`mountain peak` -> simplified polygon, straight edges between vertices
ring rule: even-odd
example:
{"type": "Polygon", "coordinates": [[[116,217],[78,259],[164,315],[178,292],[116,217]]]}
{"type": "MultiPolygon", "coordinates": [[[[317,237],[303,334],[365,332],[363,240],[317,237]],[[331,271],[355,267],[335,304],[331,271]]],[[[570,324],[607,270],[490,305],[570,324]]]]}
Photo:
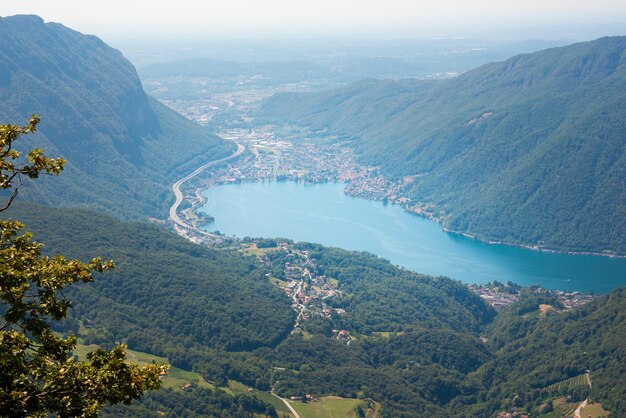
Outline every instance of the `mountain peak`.
{"type": "Polygon", "coordinates": [[[17,15],[4,17],[0,17],[1,21],[12,23],[29,24],[36,24],[41,25],[45,24],[43,19],[37,15],[29,14],[19,14],[17,15]]]}

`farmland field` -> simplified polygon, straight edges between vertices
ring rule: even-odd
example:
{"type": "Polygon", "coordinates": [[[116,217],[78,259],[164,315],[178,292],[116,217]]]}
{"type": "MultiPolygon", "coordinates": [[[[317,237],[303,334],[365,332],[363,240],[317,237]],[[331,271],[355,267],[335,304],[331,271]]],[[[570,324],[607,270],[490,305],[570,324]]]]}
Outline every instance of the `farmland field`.
{"type": "Polygon", "coordinates": [[[560,418],[564,416],[571,416],[575,410],[578,404],[572,403],[567,402],[565,398],[558,398],[553,401],[553,406],[554,410],[548,413],[543,414],[538,418],[560,418]]]}
{"type": "Polygon", "coordinates": [[[585,418],[589,417],[594,418],[608,417],[610,413],[602,408],[602,404],[596,403],[594,404],[589,404],[581,410],[581,417],[585,417],[585,418]]]}
{"type": "Polygon", "coordinates": [[[290,411],[287,407],[282,400],[266,392],[255,392],[255,396],[260,400],[273,405],[277,412],[280,418],[292,418],[293,416],[290,411]]]}
{"type": "MultiPolygon", "coordinates": [[[[215,389],[215,386],[205,380],[196,373],[182,370],[178,368],[170,366],[167,374],[162,379],[162,386],[169,389],[180,390],[183,385],[189,383],[201,388],[215,389]]],[[[145,365],[154,362],[164,364],[170,364],[166,358],[132,350],[126,348],[126,358],[129,362],[140,365],[145,365]]],[[[98,348],[98,346],[94,345],[87,346],[87,345],[78,344],[76,348],[73,350],[73,354],[77,356],[80,360],[85,360],[88,353],[98,348]]]]}
{"type": "Polygon", "coordinates": [[[299,401],[290,402],[299,414],[301,418],[346,418],[354,408],[363,401],[356,399],[348,399],[336,397],[325,397],[316,401],[304,403],[299,401]]]}

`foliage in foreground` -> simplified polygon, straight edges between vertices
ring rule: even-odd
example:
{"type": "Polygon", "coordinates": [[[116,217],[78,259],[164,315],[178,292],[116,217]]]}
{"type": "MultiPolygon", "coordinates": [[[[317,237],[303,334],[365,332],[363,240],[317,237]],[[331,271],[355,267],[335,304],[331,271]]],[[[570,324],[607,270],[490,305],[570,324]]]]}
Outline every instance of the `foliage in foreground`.
{"type": "MultiPolygon", "coordinates": [[[[24,225],[16,221],[0,220],[0,350],[0,413],[5,416],[44,416],[55,412],[62,416],[94,416],[107,403],[128,403],[140,397],[146,389],[157,389],[160,385],[158,375],[166,367],[154,364],[142,367],[125,362],[124,346],[116,346],[110,351],[99,349],[88,355],[88,362],[75,361],[70,352],[76,345],[76,337],[61,338],[51,331],[51,321],[59,321],[65,318],[71,305],[62,292],[66,286],[78,282],[86,283],[93,280],[92,272],[102,272],[113,267],[112,262],[96,258],[87,263],[67,259],[60,255],[49,257],[41,255],[42,244],[32,241],[29,232],[22,233],[24,225]]],[[[63,170],[64,160],[47,158],[40,149],[34,149],[27,154],[27,161],[21,160],[21,153],[14,149],[14,143],[23,135],[35,132],[39,119],[33,115],[28,126],[0,125],[0,188],[4,190],[13,189],[8,201],[0,211],[7,209],[16,197],[23,175],[36,179],[40,173],[58,174],[63,170]]]]}

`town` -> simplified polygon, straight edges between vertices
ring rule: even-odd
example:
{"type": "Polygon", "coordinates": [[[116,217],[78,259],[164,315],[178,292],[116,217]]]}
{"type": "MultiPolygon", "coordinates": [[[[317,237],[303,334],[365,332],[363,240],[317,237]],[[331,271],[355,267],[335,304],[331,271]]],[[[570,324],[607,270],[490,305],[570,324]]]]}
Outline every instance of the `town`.
{"type": "MultiPolygon", "coordinates": [[[[390,180],[375,167],[365,167],[358,164],[353,149],[336,137],[318,138],[301,137],[293,134],[278,137],[271,127],[248,130],[242,128],[230,129],[221,132],[220,136],[243,146],[247,151],[231,163],[221,165],[200,174],[186,185],[185,198],[190,204],[182,212],[183,219],[194,228],[211,223],[211,217],[200,217],[194,210],[205,203],[200,191],[204,189],[226,184],[248,182],[279,181],[292,181],[308,183],[340,182],[345,184],[345,193],[350,196],[399,205],[410,212],[440,221],[442,214],[430,206],[412,201],[407,195],[415,176],[403,178],[399,181],[390,180]]],[[[207,241],[201,237],[197,239],[207,241]]]]}

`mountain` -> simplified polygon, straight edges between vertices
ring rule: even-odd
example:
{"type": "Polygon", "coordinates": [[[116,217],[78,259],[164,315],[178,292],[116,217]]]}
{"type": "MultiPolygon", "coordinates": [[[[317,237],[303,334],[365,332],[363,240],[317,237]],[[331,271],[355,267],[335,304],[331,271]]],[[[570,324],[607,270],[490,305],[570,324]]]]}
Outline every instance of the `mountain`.
{"type": "MultiPolygon", "coordinates": [[[[480,328],[491,321],[495,312],[459,282],[446,278],[420,275],[400,269],[373,255],[323,247],[311,244],[292,244],[294,249],[307,252],[316,265],[309,266],[316,275],[333,275],[345,297],[325,300],[329,307],[344,307],[346,315],[312,319],[304,324],[308,337],[290,333],[294,327],[295,317],[290,298],[269,280],[267,274],[278,277],[290,256],[289,252],[277,251],[269,263],[233,250],[214,250],[191,243],[161,228],[140,222],[124,222],[95,211],[80,209],[42,207],[18,201],[2,217],[17,218],[26,224],[36,240],[45,243],[45,253],[51,255],[59,253],[84,260],[97,256],[114,259],[116,268],[87,285],[69,287],[63,291],[73,303],[72,313],[58,331],[71,331],[79,335],[84,343],[108,346],[117,341],[125,341],[131,349],[166,357],[173,366],[198,373],[207,380],[223,386],[231,378],[267,392],[272,384],[283,381],[277,388],[282,394],[292,394],[299,389],[354,397],[354,388],[371,385],[371,398],[389,403],[390,410],[430,409],[429,393],[433,390],[428,381],[419,381],[407,388],[399,365],[417,358],[427,366],[415,376],[426,372],[442,376],[441,387],[455,387],[458,380],[484,363],[491,356],[478,338],[480,328]],[[337,327],[358,337],[350,346],[325,332],[337,327]],[[377,337],[381,331],[403,336],[399,341],[377,337]],[[409,393],[419,388],[425,397],[413,400],[409,393]],[[391,401],[393,393],[402,393],[402,400],[391,401]],[[352,379],[350,385],[338,375],[344,373],[352,379]],[[302,368],[301,378],[291,372],[302,368]],[[373,378],[380,383],[368,383],[373,378]]],[[[431,407],[441,411],[441,405],[431,407]]]]}
{"type": "Polygon", "coordinates": [[[37,137],[30,139],[51,156],[62,156],[69,161],[63,176],[57,179],[43,179],[23,188],[22,197],[47,204],[88,206],[126,217],[163,216],[170,196],[169,184],[200,162],[225,156],[234,150],[234,145],[216,137],[146,95],[131,63],[118,51],[108,46],[95,36],[84,35],[55,23],[46,23],[37,16],[14,16],[0,19],[0,120],[4,123],[25,123],[32,112],[42,116],[37,137]]]}
{"type": "MultiPolygon", "coordinates": [[[[93,210],[41,207],[19,202],[2,216],[21,219],[50,256],[59,253],[85,260],[96,255],[114,259],[117,267],[88,284],[70,286],[64,290],[74,307],[58,332],[74,331],[85,344],[109,345],[124,340],[131,349],[167,358],[172,366],[194,372],[218,386],[226,386],[233,379],[262,392],[272,388],[283,397],[307,394],[370,398],[381,404],[383,417],[490,417],[503,410],[533,412],[534,417],[555,398],[568,397],[573,407],[587,397],[600,403],[617,417],[626,413],[624,401],[624,346],[622,342],[626,324],[626,291],[620,288],[580,308],[562,312],[557,298],[545,291],[521,289],[520,300],[496,314],[463,285],[450,279],[420,275],[403,270],[373,255],[303,243],[289,245],[292,249],[267,251],[272,257],[262,259],[234,250],[214,250],[194,244],[156,226],[138,222],[124,222],[93,210]],[[345,309],[345,314],[311,318],[302,324],[303,333],[290,334],[296,318],[289,297],[266,277],[278,277],[295,250],[305,252],[312,262],[307,267],[313,275],[333,277],[343,295],[326,301],[328,307],[345,309]],[[332,329],[346,330],[351,336],[350,345],[334,336],[332,329]],[[558,382],[577,382],[590,369],[591,387],[558,382]]],[[[224,409],[248,402],[227,397],[221,391],[207,392],[198,387],[196,393],[157,392],[145,397],[141,407],[117,410],[117,416],[146,416],[183,403],[186,411],[203,411],[220,403],[224,409]]]]}
{"type": "Polygon", "coordinates": [[[540,246],[566,251],[626,253],[626,37],[608,37],[589,42],[514,57],[506,61],[485,65],[453,79],[427,82],[411,80],[395,81],[364,80],[341,89],[315,94],[278,94],[267,100],[258,112],[258,123],[299,124],[312,130],[330,132],[351,139],[363,163],[378,166],[393,179],[414,175],[408,194],[416,201],[431,205],[444,212],[446,227],[487,240],[540,246]]]}

